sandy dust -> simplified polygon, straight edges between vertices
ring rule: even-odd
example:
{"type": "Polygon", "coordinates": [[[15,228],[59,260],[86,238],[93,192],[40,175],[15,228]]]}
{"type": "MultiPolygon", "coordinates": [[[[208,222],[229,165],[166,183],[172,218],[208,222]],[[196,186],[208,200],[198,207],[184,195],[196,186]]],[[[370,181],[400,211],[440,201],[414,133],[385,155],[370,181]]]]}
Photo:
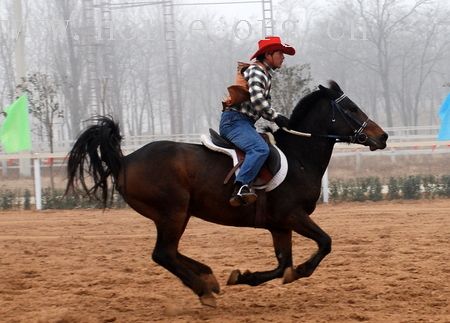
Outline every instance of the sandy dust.
{"type": "MultiPolygon", "coordinates": [[[[270,236],[266,231],[249,228],[242,229],[219,226],[192,219],[182,240],[181,251],[211,266],[223,288],[218,298],[218,309],[203,308],[194,294],[182,285],[178,279],[151,261],[150,256],[155,240],[155,229],[152,222],[129,210],[100,211],[89,210],[31,212],[0,212],[0,322],[11,322],[237,322],[450,322],[450,200],[416,202],[343,204],[320,206],[313,217],[333,238],[333,251],[311,277],[284,286],[279,279],[257,287],[243,286],[224,286],[230,272],[234,269],[266,270],[276,266],[270,236]]],[[[315,245],[306,239],[294,236],[294,262],[299,264],[315,251],[315,245]]]]}

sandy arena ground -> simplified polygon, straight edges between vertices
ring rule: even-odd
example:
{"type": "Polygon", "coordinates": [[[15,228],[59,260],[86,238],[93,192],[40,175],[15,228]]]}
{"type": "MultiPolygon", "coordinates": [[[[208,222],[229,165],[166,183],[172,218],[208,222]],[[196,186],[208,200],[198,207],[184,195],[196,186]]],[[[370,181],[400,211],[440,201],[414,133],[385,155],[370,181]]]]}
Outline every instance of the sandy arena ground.
{"type": "MultiPolygon", "coordinates": [[[[222,286],[216,309],[202,307],[194,294],[182,285],[178,279],[151,261],[150,256],[155,240],[155,229],[152,222],[130,210],[112,211],[83,210],[32,212],[0,212],[0,322],[201,322],[413,322],[450,322],[450,199],[444,200],[412,202],[346,204],[319,206],[313,217],[333,238],[333,250],[311,277],[284,286],[279,279],[256,287],[244,286],[224,286],[229,274],[234,269],[266,270],[275,267],[275,262],[270,235],[264,230],[225,227],[192,219],[182,240],[180,251],[211,266],[222,286]]],[[[294,236],[294,262],[299,264],[315,251],[315,245],[306,239],[294,236]]]]}

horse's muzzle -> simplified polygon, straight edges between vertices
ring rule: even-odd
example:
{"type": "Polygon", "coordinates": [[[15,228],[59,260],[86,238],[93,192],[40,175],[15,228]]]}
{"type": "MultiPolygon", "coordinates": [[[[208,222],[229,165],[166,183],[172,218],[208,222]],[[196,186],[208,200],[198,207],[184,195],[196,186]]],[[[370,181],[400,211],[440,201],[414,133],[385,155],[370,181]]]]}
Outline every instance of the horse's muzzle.
{"type": "Polygon", "coordinates": [[[368,137],[368,138],[367,142],[369,146],[371,151],[374,151],[378,149],[382,149],[386,148],[387,144],[388,134],[384,132],[382,132],[384,133],[377,137],[368,137]]]}

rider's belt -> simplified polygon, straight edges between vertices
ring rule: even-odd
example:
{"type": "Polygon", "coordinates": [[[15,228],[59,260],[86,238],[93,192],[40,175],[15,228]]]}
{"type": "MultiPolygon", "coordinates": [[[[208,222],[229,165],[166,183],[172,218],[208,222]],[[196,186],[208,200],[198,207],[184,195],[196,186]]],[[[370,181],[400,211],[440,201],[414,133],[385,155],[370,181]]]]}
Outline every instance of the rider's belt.
{"type": "Polygon", "coordinates": [[[232,105],[234,106],[224,107],[223,108],[222,112],[231,111],[240,112],[240,104],[239,106],[237,105],[232,105]]]}

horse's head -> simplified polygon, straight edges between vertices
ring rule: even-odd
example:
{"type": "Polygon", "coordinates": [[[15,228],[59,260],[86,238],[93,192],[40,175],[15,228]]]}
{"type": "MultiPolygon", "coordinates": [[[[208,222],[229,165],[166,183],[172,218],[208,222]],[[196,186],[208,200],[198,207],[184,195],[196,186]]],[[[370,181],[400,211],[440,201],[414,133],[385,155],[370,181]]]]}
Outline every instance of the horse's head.
{"type": "Polygon", "coordinates": [[[316,137],[322,137],[335,138],[341,141],[361,144],[370,147],[370,150],[383,149],[386,147],[386,143],[388,136],[386,132],[374,122],[351,100],[347,97],[336,82],[330,80],[328,88],[319,85],[319,90],[302,99],[294,110],[291,119],[291,124],[296,125],[310,123],[307,127],[316,137]],[[321,130],[326,133],[314,133],[321,130]],[[316,124],[311,128],[311,123],[316,124]],[[316,127],[323,129],[314,129],[316,127]]]}

